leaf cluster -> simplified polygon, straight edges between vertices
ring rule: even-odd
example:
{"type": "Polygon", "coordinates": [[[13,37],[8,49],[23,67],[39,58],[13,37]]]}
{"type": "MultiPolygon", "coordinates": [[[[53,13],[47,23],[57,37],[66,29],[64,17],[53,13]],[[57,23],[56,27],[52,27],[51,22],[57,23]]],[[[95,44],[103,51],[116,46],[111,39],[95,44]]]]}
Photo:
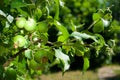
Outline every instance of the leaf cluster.
{"type": "Polygon", "coordinates": [[[92,0],[94,1],[88,0],[90,1],[82,0],[69,0],[71,1],[65,0],[5,0],[0,3],[0,5],[5,4],[0,10],[0,59],[1,60],[0,65],[0,72],[1,80],[11,80],[6,78],[9,76],[13,76],[13,80],[25,78],[23,79],[29,79],[34,77],[34,74],[40,75],[43,73],[47,73],[52,66],[58,65],[58,67],[62,69],[63,73],[70,68],[70,64],[74,61],[71,61],[76,57],[74,56],[82,57],[83,61],[84,61],[83,66],[83,71],[86,71],[90,66],[90,62],[91,56],[95,55],[95,57],[98,57],[102,52],[102,55],[112,56],[114,53],[115,42],[116,37],[115,37],[120,31],[119,27],[117,26],[116,25],[117,21],[112,21],[112,12],[110,9],[110,7],[102,9],[97,10],[96,8],[101,7],[99,6],[104,4],[99,2],[101,1],[92,0]],[[18,17],[22,17],[26,19],[33,18],[31,19],[35,21],[35,29],[31,31],[30,27],[33,23],[29,22],[26,30],[26,28],[21,28],[17,26],[16,22],[18,17]],[[25,44],[19,47],[19,42],[23,42],[20,38],[16,44],[14,42],[14,36],[16,36],[21,34],[22,38],[24,37],[25,44]],[[93,4],[96,7],[92,7],[93,4]]]}

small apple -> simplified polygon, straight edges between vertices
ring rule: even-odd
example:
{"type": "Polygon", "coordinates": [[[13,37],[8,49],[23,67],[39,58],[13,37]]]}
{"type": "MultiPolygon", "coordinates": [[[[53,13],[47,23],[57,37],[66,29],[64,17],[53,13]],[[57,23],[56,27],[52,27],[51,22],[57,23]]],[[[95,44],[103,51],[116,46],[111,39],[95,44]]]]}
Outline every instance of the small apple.
{"type": "Polygon", "coordinates": [[[48,31],[48,26],[46,22],[42,21],[43,22],[39,22],[37,26],[38,27],[36,27],[39,32],[44,33],[48,31]]]}
{"type": "Polygon", "coordinates": [[[34,19],[30,18],[26,21],[26,22],[24,26],[25,30],[28,31],[34,31],[36,27],[36,21],[34,19]]]}
{"type": "Polygon", "coordinates": [[[48,60],[48,53],[44,50],[39,50],[39,51],[35,53],[34,58],[36,62],[41,63],[46,63],[48,60]]]}
{"type": "Polygon", "coordinates": [[[25,38],[24,37],[20,35],[16,35],[14,38],[14,48],[23,47],[26,43],[27,42],[25,38]]]}
{"type": "Polygon", "coordinates": [[[16,24],[18,28],[23,28],[26,22],[26,19],[23,17],[20,17],[16,18],[16,24]]]}

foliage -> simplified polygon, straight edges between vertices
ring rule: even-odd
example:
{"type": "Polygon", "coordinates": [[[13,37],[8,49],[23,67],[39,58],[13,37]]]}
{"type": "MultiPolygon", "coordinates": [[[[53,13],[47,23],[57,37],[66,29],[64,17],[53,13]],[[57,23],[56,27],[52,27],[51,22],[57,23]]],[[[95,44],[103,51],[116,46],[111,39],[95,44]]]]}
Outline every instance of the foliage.
{"type": "Polygon", "coordinates": [[[99,1],[93,0],[85,1],[87,0],[69,0],[71,1],[65,0],[11,0],[3,0],[5,1],[1,1],[0,12],[0,52],[0,61],[1,59],[0,66],[0,79],[3,80],[7,78],[5,77],[11,75],[16,79],[28,79],[32,77],[36,74],[40,75],[40,74],[48,72],[48,71],[52,66],[57,65],[61,68],[63,72],[64,72],[70,68],[70,65],[75,56],[82,56],[83,60],[84,60],[83,69],[85,71],[89,68],[90,64],[90,60],[91,56],[96,55],[96,57],[100,55],[105,55],[110,56],[114,53],[113,49],[115,45],[115,39],[116,29],[119,27],[113,27],[115,23],[116,22],[112,22],[112,13],[110,9],[110,7],[102,9],[97,10],[97,8],[104,4],[99,1]],[[18,37],[16,39],[16,36],[20,36],[18,37]],[[8,73],[13,73],[14,74],[10,74],[8,73]],[[94,7],[91,6],[94,5],[94,7]]]}

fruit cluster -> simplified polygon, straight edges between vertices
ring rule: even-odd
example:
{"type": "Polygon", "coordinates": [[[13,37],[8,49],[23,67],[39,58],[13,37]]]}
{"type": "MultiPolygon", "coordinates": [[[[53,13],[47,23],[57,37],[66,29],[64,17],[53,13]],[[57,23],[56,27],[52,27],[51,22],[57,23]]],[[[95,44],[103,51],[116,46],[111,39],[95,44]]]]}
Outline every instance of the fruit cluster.
{"type": "Polygon", "coordinates": [[[29,17],[27,21],[24,17],[19,17],[18,19],[17,17],[16,26],[19,28],[23,28],[27,31],[34,31],[36,26],[36,21],[34,19],[30,18],[29,17]]]}
{"type": "MultiPolygon", "coordinates": [[[[16,26],[21,29],[25,29],[26,31],[31,32],[37,31],[41,33],[44,33],[48,31],[47,25],[45,21],[42,21],[37,23],[36,20],[35,20],[32,18],[28,18],[28,21],[26,18],[22,17],[18,17],[17,19],[16,17],[16,26]]],[[[27,42],[25,38],[21,35],[16,35],[14,38],[14,48],[22,47],[25,46],[26,42],[27,42]]]]}

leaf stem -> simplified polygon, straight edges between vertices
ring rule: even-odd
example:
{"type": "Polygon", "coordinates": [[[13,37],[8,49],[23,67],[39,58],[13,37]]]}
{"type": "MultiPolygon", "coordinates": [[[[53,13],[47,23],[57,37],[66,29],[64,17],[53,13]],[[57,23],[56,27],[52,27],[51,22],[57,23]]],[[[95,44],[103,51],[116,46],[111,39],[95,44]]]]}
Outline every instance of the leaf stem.
{"type": "Polygon", "coordinates": [[[54,0],[56,4],[56,12],[54,18],[57,20],[59,20],[59,0],[54,0]]]}
{"type": "Polygon", "coordinates": [[[99,19],[95,21],[86,29],[88,30],[92,28],[99,20],[100,22],[100,19],[99,19]]]}

